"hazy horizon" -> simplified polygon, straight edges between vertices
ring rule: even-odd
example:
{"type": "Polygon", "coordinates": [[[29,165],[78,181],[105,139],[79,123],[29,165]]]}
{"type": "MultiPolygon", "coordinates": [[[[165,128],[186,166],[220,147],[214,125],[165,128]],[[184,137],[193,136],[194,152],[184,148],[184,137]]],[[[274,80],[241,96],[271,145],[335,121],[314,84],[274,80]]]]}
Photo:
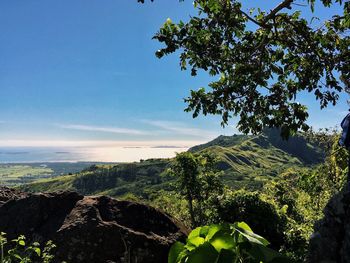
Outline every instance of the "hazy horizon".
{"type": "Polygon", "coordinates": [[[52,142],[42,141],[38,141],[31,144],[28,142],[15,142],[19,145],[15,146],[9,141],[6,147],[0,140],[0,163],[29,163],[52,162],[129,162],[140,161],[141,159],[162,158],[169,158],[174,157],[177,152],[187,151],[191,147],[205,142],[203,141],[161,141],[151,142],[147,141],[141,142],[130,141],[130,142],[123,141],[119,142],[115,141],[79,142],[52,142]],[[28,143],[24,146],[21,144],[28,143]]]}
{"type": "Polygon", "coordinates": [[[142,159],[163,158],[169,158],[174,157],[176,152],[182,152],[187,150],[189,148],[173,147],[164,148],[150,147],[143,147],[81,147],[73,148],[63,147],[59,148],[47,147],[14,147],[6,148],[0,147],[0,164],[13,163],[31,163],[54,162],[113,162],[117,163],[128,162],[136,162],[142,159]]]}

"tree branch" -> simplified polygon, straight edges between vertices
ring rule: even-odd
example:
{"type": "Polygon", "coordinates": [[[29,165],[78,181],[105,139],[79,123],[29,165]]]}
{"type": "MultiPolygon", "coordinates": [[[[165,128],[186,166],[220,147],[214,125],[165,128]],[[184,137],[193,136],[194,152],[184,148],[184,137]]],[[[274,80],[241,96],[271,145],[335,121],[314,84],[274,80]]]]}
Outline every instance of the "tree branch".
{"type": "Polygon", "coordinates": [[[290,7],[294,0],[285,0],[282,2],[277,6],[273,9],[272,9],[268,15],[266,15],[262,23],[264,24],[268,22],[270,19],[274,18],[276,14],[280,11],[285,8],[290,8],[290,7]]]}
{"type": "Polygon", "coordinates": [[[272,9],[268,15],[266,15],[264,19],[260,22],[255,19],[247,14],[247,13],[241,10],[239,10],[247,19],[261,27],[265,28],[269,27],[267,25],[267,23],[269,20],[274,18],[278,12],[285,8],[290,8],[290,7],[294,0],[285,0],[282,2],[277,6],[273,9],[272,9]]]}
{"type": "Polygon", "coordinates": [[[264,24],[261,23],[256,20],[250,16],[245,12],[241,10],[240,11],[247,19],[260,26],[260,27],[264,27],[264,24]]]}

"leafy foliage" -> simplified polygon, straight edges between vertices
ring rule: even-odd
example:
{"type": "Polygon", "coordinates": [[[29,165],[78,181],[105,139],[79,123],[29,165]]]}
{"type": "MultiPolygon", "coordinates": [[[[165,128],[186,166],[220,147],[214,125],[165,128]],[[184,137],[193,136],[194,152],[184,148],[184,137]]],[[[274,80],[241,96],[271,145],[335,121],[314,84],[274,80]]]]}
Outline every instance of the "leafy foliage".
{"type": "MultiPolygon", "coordinates": [[[[259,9],[253,9],[248,13],[244,11],[241,1],[233,0],[195,0],[194,5],[198,12],[197,16],[191,17],[189,21],[176,23],[168,19],[153,38],[166,45],[155,53],[160,58],[180,49],[180,65],[183,70],[190,69],[192,77],[196,75],[198,70],[205,70],[212,76],[216,76],[217,80],[208,84],[209,89],[201,88],[196,91],[191,91],[191,96],[184,100],[188,103],[187,111],[193,111],[193,116],[197,117],[200,113],[222,115],[222,125],[226,125],[230,117],[239,115],[238,129],[245,133],[259,133],[265,127],[281,127],[281,134],[285,138],[294,133],[300,128],[306,131],[309,127],[306,123],[308,115],[306,106],[297,102],[297,95],[301,92],[313,93],[322,108],[336,104],[339,97],[339,93],[349,88],[350,70],[348,60],[350,53],[349,49],[350,39],[349,33],[350,25],[350,1],[334,0],[326,0],[318,1],[326,8],[336,5],[340,6],[342,12],[333,14],[332,18],[319,26],[307,21],[300,10],[296,10],[293,0],[284,0],[269,12],[259,9]]],[[[308,0],[311,9],[314,13],[316,0],[308,0]]]]}
{"type": "Polygon", "coordinates": [[[315,169],[308,173],[302,174],[299,180],[299,186],[308,193],[314,199],[314,204],[318,207],[322,207],[325,205],[324,200],[327,200],[331,196],[342,189],[346,183],[348,171],[348,162],[349,154],[347,150],[339,146],[338,142],[340,135],[335,129],[331,130],[322,130],[319,132],[315,132],[311,135],[320,141],[320,143],[327,145],[327,157],[324,162],[315,169]]]}
{"type": "Polygon", "coordinates": [[[51,253],[56,246],[50,241],[47,242],[45,247],[42,250],[39,243],[35,242],[29,245],[26,244],[26,240],[24,236],[19,236],[18,238],[14,239],[9,242],[6,237],[6,233],[0,232],[0,263],[28,263],[32,262],[41,263],[49,263],[53,261],[54,257],[51,253]]]}
{"type": "Polygon", "coordinates": [[[324,129],[318,132],[311,131],[308,136],[312,140],[316,140],[327,151],[327,157],[323,163],[310,168],[298,168],[294,167],[287,170],[280,174],[276,179],[265,184],[262,197],[269,202],[274,204],[278,210],[286,216],[287,222],[282,250],[286,253],[301,261],[305,256],[309,238],[313,230],[313,226],[315,222],[323,217],[323,209],[331,197],[345,186],[348,169],[348,152],[344,149],[339,147],[338,143],[339,135],[336,129],[324,129]]]}
{"type": "MultiPolygon", "coordinates": [[[[312,169],[306,168],[292,168],[278,176],[275,180],[268,182],[265,186],[259,197],[266,202],[275,207],[275,211],[283,221],[279,228],[279,232],[274,232],[279,234],[279,238],[283,240],[280,249],[285,254],[300,262],[304,260],[308,245],[309,238],[313,231],[313,226],[316,221],[320,219],[323,207],[317,207],[313,204],[311,196],[298,186],[298,182],[301,174],[308,173],[312,169]]],[[[327,202],[329,198],[325,198],[325,202],[327,202]]]]}
{"type": "Polygon", "coordinates": [[[204,262],[231,263],[242,262],[250,263],[249,262],[265,263],[270,262],[290,262],[287,258],[283,257],[278,253],[266,246],[270,243],[266,239],[254,233],[246,223],[242,222],[239,223],[204,226],[194,229],[188,236],[186,244],[184,244],[177,242],[173,245],[169,253],[168,263],[180,263],[185,262],[189,263],[204,262]]]}

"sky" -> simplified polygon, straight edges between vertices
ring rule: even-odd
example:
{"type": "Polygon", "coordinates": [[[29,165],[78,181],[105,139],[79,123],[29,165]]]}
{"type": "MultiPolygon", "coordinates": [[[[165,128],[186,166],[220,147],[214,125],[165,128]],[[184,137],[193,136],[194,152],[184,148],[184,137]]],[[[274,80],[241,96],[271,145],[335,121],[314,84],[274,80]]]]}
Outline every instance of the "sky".
{"type": "MultiPolygon", "coordinates": [[[[159,60],[154,56],[155,51],[163,46],[151,38],[167,18],[186,21],[195,11],[191,1],[160,0],[142,5],[132,0],[2,0],[0,6],[0,146],[77,146],[114,144],[118,145],[189,146],[210,140],[221,134],[230,135],[237,133],[235,118],[224,130],[220,125],[220,118],[209,116],[192,119],[191,113],[185,113],[183,98],[188,96],[191,89],[196,89],[207,84],[210,80],[206,73],[192,78],[189,73],[179,69],[178,53],[159,60]]],[[[317,128],[334,126],[340,122],[347,110],[346,97],[342,96],[338,106],[321,111],[313,96],[303,94],[299,101],[308,105],[310,113],[309,124],[317,128]]],[[[268,9],[276,5],[279,1],[270,1],[262,7],[268,9]]],[[[324,18],[331,14],[330,10],[322,10],[319,15],[324,18]]],[[[261,5],[261,1],[244,1],[252,6],[261,5]]]]}

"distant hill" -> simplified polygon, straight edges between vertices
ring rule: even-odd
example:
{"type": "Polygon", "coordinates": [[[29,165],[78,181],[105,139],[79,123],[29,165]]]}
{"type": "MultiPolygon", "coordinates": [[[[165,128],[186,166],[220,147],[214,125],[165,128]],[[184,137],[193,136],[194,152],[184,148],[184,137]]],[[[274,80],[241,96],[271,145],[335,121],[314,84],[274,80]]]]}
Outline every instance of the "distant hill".
{"type": "MultiPolygon", "coordinates": [[[[223,171],[223,181],[228,185],[234,188],[243,188],[257,189],[261,187],[265,181],[269,180],[290,167],[302,167],[314,165],[322,162],[324,155],[322,150],[316,146],[309,144],[303,136],[299,135],[293,137],[286,141],[282,140],[278,130],[268,129],[258,136],[245,135],[221,136],[205,144],[192,147],[189,151],[196,153],[210,153],[216,155],[219,159],[218,168],[223,171]]],[[[26,191],[35,191],[74,190],[86,195],[91,194],[104,194],[118,197],[130,193],[142,198],[146,198],[162,189],[171,191],[173,178],[167,175],[166,171],[170,166],[172,159],[151,159],[145,161],[125,164],[109,165],[96,165],[72,175],[61,176],[51,179],[47,179],[24,185],[20,188],[26,191]]]]}

